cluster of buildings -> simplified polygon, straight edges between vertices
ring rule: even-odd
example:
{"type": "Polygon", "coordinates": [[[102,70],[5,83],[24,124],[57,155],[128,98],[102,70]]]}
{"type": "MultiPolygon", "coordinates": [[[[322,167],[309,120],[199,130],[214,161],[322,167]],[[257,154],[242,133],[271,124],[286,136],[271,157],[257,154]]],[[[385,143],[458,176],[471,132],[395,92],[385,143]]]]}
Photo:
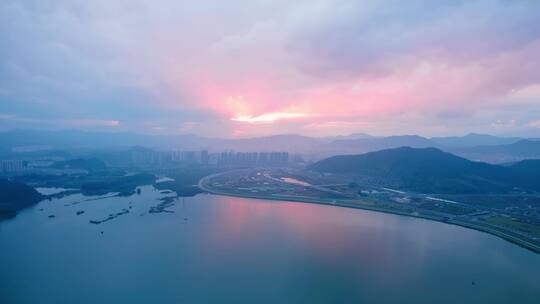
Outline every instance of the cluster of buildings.
{"type": "Polygon", "coordinates": [[[162,165],[172,163],[206,164],[209,164],[209,159],[210,159],[208,151],[204,150],[198,151],[163,151],[141,150],[131,152],[131,156],[133,164],[162,165]]]}
{"type": "Polygon", "coordinates": [[[228,152],[214,153],[210,154],[207,150],[195,151],[154,151],[146,149],[132,150],[131,157],[133,164],[140,165],[145,165],[162,166],[177,163],[228,166],[280,166],[289,164],[289,156],[288,152],[228,152]]]}
{"type": "Polygon", "coordinates": [[[28,157],[24,159],[14,159],[0,160],[0,175],[5,176],[14,176],[30,174],[51,174],[49,175],[68,174],[87,172],[83,169],[61,168],[52,166],[57,162],[65,159],[58,157],[28,157]]]}
{"type": "Polygon", "coordinates": [[[288,152],[226,152],[222,152],[219,156],[217,160],[217,164],[222,165],[238,165],[242,166],[249,165],[274,166],[285,165],[289,162],[289,156],[288,152]]]}
{"type": "Polygon", "coordinates": [[[26,170],[27,168],[27,162],[22,160],[0,160],[0,173],[20,173],[26,170]]]}

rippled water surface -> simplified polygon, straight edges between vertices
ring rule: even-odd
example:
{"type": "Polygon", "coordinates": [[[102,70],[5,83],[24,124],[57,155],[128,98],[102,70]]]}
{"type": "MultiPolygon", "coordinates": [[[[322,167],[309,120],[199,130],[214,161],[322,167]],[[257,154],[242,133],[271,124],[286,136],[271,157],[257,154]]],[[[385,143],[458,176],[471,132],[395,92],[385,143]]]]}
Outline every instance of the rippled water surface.
{"type": "Polygon", "coordinates": [[[329,206],[204,195],[178,200],[175,205],[167,209],[175,213],[148,213],[150,207],[160,204],[158,199],[171,194],[161,193],[146,185],[139,196],[102,198],[73,195],[42,203],[19,214],[15,219],[0,222],[0,303],[361,303],[540,303],[540,256],[491,235],[460,227],[414,218],[329,206]],[[88,221],[107,219],[111,214],[112,219],[97,225],[88,221]]]}

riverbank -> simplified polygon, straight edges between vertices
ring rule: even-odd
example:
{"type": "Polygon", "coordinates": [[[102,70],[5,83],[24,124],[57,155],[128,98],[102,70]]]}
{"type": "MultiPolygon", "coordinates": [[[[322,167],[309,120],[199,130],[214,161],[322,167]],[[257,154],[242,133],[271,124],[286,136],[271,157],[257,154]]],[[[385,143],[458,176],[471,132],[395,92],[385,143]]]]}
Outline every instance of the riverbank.
{"type": "Polygon", "coordinates": [[[466,221],[451,219],[445,216],[438,216],[415,213],[410,213],[384,208],[356,203],[347,202],[342,200],[332,199],[324,199],[308,197],[291,196],[281,195],[263,195],[217,190],[212,188],[207,185],[207,181],[221,174],[217,173],[212,175],[206,176],[199,180],[198,187],[204,191],[212,194],[236,197],[258,199],[265,200],[288,201],[304,203],[309,203],[334,206],[366,210],[371,211],[425,219],[463,227],[479,231],[493,235],[524,248],[536,253],[540,254],[540,245],[533,243],[529,240],[519,235],[515,235],[500,228],[488,226],[481,223],[475,223],[466,221]]]}

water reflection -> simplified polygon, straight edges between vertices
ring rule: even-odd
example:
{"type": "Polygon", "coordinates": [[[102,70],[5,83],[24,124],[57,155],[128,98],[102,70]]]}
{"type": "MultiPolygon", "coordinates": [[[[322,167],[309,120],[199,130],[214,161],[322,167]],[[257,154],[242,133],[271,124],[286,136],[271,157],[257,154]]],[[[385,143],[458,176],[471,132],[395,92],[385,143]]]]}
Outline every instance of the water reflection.
{"type": "Polygon", "coordinates": [[[143,187],[141,195],[126,197],[109,197],[93,201],[77,195],[42,202],[35,208],[25,211],[13,220],[0,223],[0,268],[3,274],[0,278],[0,294],[11,303],[118,303],[156,303],[291,302],[298,303],[361,302],[396,303],[408,299],[411,303],[506,302],[534,303],[540,295],[536,269],[540,269],[540,256],[489,235],[455,226],[423,220],[352,209],[299,203],[246,199],[204,195],[178,200],[175,206],[168,208],[176,213],[148,213],[149,208],[157,204],[164,195],[150,187],[143,187]],[[132,205],[130,213],[99,225],[90,225],[87,220],[104,216],[132,205]],[[84,215],[75,215],[78,209],[85,209],[84,215]],[[53,220],[46,217],[49,213],[57,215],[53,220]],[[77,205],[70,205],[75,201],[83,201],[77,205]]]}

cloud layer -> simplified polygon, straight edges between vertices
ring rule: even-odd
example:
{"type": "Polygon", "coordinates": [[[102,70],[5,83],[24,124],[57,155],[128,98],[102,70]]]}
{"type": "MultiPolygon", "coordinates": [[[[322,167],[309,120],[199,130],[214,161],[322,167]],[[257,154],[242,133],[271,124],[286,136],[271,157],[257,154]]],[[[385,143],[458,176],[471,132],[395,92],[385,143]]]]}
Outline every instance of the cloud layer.
{"type": "Polygon", "coordinates": [[[427,135],[459,134],[469,131],[539,136],[540,95],[540,2],[492,0],[462,1],[350,1],[346,0],[276,1],[199,1],[195,2],[138,0],[130,1],[19,1],[8,0],[0,2],[0,45],[7,46],[0,48],[0,128],[22,127],[77,128],[171,133],[192,132],[214,136],[251,136],[285,132],[318,135],[359,132],[379,134],[415,133],[427,135]]]}

